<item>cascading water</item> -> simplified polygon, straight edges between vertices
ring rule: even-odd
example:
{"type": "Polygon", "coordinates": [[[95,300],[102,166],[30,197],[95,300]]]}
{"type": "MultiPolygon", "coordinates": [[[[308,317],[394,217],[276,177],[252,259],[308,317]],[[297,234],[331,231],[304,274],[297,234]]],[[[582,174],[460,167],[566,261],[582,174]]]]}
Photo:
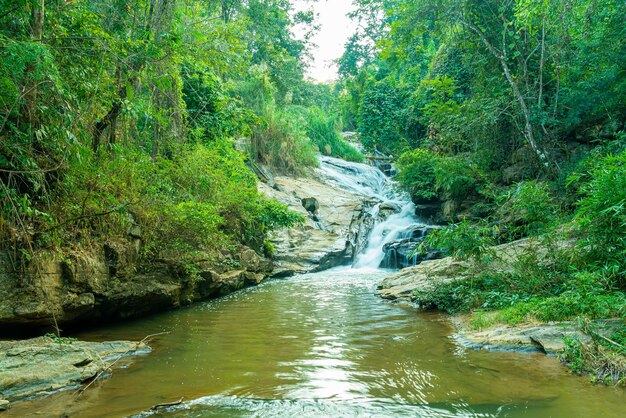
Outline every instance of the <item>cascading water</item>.
{"type": "MultiPolygon", "coordinates": [[[[404,260],[400,262],[385,263],[386,253],[384,249],[394,243],[404,243],[410,245],[410,241],[415,237],[422,237],[425,229],[430,228],[415,216],[415,207],[407,195],[398,191],[392,180],[376,168],[365,164],[349,162],[336,158],[321,156],[319,171],[328,182],[340,188],[372,198],[379,202],[370,209],[368,215],[375,219],[375,224],[368,236],[366,248],[356,256],[352,267],[359,268],[398,267],[415,264],[418,260],[414,257],[404,256],[404,260]]],[[[395,249],[390,250],[396,256],[395,249]]]]}

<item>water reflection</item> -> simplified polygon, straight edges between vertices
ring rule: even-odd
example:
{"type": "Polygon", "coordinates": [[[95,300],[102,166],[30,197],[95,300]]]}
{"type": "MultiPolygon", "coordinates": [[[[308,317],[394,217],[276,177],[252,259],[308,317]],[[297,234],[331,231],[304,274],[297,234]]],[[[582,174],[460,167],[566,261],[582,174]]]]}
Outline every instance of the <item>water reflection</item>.
{"type": "Polygon", "coordinates": [[[591,386],[583,379],[573,378],[554,359],[538,354],[497,352],[491,353],[461,349],[450,336],[452,330],[445,318],[432,314],[419,314],[411,307],[389,304],[372,294],[376,284],[385,273],[378,271],[335,270],[291,279],[273,281],[228,297],[189,308],[82,334],[83,339],[142,339],[146,334],[171,331],[154,342],[152,354],[134,359],[130,368],[114,370],[112,378],[94,385],[79,399],[68,393],[33,402],[16,404],[6,417],[43,416],[117,417],[145,411],[155,404],[184,398],[192,401],[170,414],[195,417],[280,416],[317,417],[321,416],[534,417],[621,417],[626,400],[624,391],[591,386]]]}

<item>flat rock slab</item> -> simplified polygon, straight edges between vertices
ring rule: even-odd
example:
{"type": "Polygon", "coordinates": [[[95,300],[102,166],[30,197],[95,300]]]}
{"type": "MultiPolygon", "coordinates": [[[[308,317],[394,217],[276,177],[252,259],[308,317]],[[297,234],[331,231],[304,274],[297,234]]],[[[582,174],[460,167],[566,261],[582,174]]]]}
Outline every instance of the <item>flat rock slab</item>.
{"type": "MultiPolygon", "coordinates": [[[[538,351],[548,354],[559,354],[565,347],[564,338],[578,338],[581,342],[590,341],[590,336],[582,332],[576,322],[560,322],[541,324],[524,324],[516,326],[499,326],[477,331],[469,330],[459,321],[455,321],[459,331],[454,336],[460,344],[476,349],[538,351]]],[[[596,321],[601,334],[612,334],[623,323],[619,320],[596,321]]]]}
{"type": "Polygon", "coordinates": [[[458,261],[450,257],[440,259],[425,261],[416,266],[406,268],[385,278],[381,283],[379,287],[378,294],[385,299],[410,301],[414,299],[416,292],[431,290],[435,285],[465,279],[468,275],[467,271],[470,264],[463,261],[458,261]]]}
{"type": "Polygon", "coordinates": [[[107,362],[123,356],[149,352],[150,348],[144,343],[125,341],[103,342],[92,342],[61,340],[43,337],[19,341],[0,341],[0,400],[12,401],[48,395],[67,388],[75,387],[97,376],[111,365],[107,362]]]}

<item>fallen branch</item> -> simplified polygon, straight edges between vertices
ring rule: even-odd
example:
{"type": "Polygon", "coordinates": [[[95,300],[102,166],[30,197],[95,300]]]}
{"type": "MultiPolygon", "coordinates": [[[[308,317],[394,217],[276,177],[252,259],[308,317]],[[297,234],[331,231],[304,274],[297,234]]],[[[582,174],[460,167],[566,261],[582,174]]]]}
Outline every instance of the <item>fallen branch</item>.
{"type": "Polygon", "coordinates": [[[166,403],[160,403],[155,405],[150,408],[150,411],[156,411],[160,408],[170,407],[173,406],[180,405],[183,401],[184,397],[181,397],[180,399],[174,402],[166,403]]]}

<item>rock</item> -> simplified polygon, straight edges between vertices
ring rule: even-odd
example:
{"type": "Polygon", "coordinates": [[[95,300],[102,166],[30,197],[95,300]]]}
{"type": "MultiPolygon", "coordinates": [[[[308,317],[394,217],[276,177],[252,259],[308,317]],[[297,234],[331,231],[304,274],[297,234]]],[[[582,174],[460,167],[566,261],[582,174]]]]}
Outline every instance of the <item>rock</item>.
{"type": "Polygon", "coordinates": [[[438,227],[425,225],[413,225],[404,235],[409,237],[392,241],[383,245],[383,251],[385,256],[381,264],[382,268],[400,269],[417,265],[426,260],[441,258],[441,252],[436,250],[430,250],[424,254],[419,254],[415,252],[416,247],[424,240],[425,236],[434,229],[438,229],[438,227]]]}
{"type": "Polygon", "coordinates": [[[45,336],[33,339],[21,341],[0,341],[0,398],[11,401],[48,395],[57,391],[75,387],[95,377],[109,367],[108,361],[122,356],[149,352],[149,348],[144,344],[127,341],[105,342],[106,343],[54,340],[45,336]]]}
{"type": "Polygon", "coordinates": [[[61,324],[77,322],[85,323],[134,317],[191,303],[202,299],[221,296],[238,289],[256,284],[268,276],[272,269],[272,263],[245,246],[228,255],[235,264],[229,265],[200,259],[194,262],[193,271],[195,275],[189,274],[189,263],[181,265],[181,254],[162,252],[162,260],[141,266],[135,240],[116,238],[95,246],[89,252],[80,249],[63,255],[47,251],[38,251],[23,272],[15,272],[7,252],[0,252],[0,334],[31,327],[38,331],[53,326],[55,321],[61,324]],[[236,271],[237,281],[220,276],[231,271],[236,271]]]}
{"type": "MultiPolygon", "coordinates": [[[[413,300],[414,295],[418,292],[431,290],[435,284],[463,280],[471,276],[477,266],[469,262],[455,260],[450,257],[440,259],[424,261],[417,266],[406,268],[384,279],[379,287],[379,293],[383,298],[413,300]]],[[[540,245],[540,240],[527,238],[493,247],[493,256],[488,266],[483,268],[489,268],[501,271],[512,271],[512,265],[522,257],[532,254],[540,262],[546,259],[548,250],[540,245]]],[[[559,241],[556,245],[561,248],[575,246],[574,241],[559,241]]]]}
{"type": "Polygon", "coordinates": [[[423,203],[415,204],[415,213],[417,217],[431,224],[438,223],[441,217],[442,207],[442,202],[437,202],[435,203],[423,203]]]}
{"type": "Polygon", "coordinates": [[[301,203],[304,208],[309,212],[313,214],[316,214],[319,208],[319,202],[313,197],[306,197],[301,199],[301,203]]]}
{"type": "MultiPolygon", "coordinates": [[[[590,341],[591,337],[581,331],[578,324],[572,321],[556,322],[541,324],[521,324],[516,326],[496,325],[484,330],[473,330],[469,329],[467,322],[464,318],[455,318],[454,322],[458,330],[455,337],[460,344],[476,349],[538,351],[548,354],[557,354],[565,348],[564,338],[577,338],[582,342],[590,341]]],[[[620,319],[614,320],[603,320],[595,321],[595,327],[603,336],[609,336],[622,327],[623,323],[620,319]]]]}
{"type": "Polygon", "coordinates": [[[503,326],[481,331],[473,331],[465,330],[460,332],[457,336],[460,342],[473,348],[497,350],[525,350],[540,351],[549,354],[554,354],[563,350],[564,346],[563,337],[577,337],[582,341],[586,341],[590,338],[577,329],[573,323],[552,323],[543,325],[522,325],[514,327],[508,326],[503,326]]]}
{"type": "Polygon", "coordinates": [[[398,203],[389,201],[385,202],[379,204],[378,211],[378,216],[380,220],[384,220],[390,216],[394,214],[399,213],[402,209],[398,203]]]}
{"type": "Polygon", "coordinates": [[[468,273],[469,263],[462,261],[457,261],[450,257],[440,259],[425,261],[416,266],[406,268],[384,279],[379,287],[378,293],[382,298],[394,300],[398,299],[405,300],[413,300],[416,291],[426,291],[432,289],[435,284],[451,282],[451,281],[462,280],[468,277],[468,273]]]}
{"type": "Polygon", "coordinates": [[[370,200],[363,196],[338,188],[314,178],[295,178],[278,176],[274,179],[280,187],[280,192],[259,182],[259,190],[269,198],[274,198],[305,217],[305,223],[293,228],[276,231],[270,236],[275,249],[273,260],[275,265],[272,275],[281,276],[324,269],[351,262],[357,239],[356,235],[366,236],[369,231],[368,226],[359,223],[366,216],[365,211],[375,203],[363,203],[370,200]],[[314,209],[315,217],[310,216],[311,211],[307,209],[314,209]],[[312,200],[311,196],[315,196],[316,205],[312,200]]]}
{"type": "Polygon", "coordinates": [[[10,404],[10,403],[8,400],[0,399],[0,411],[4,411],[8,409],[10,404]]]}

